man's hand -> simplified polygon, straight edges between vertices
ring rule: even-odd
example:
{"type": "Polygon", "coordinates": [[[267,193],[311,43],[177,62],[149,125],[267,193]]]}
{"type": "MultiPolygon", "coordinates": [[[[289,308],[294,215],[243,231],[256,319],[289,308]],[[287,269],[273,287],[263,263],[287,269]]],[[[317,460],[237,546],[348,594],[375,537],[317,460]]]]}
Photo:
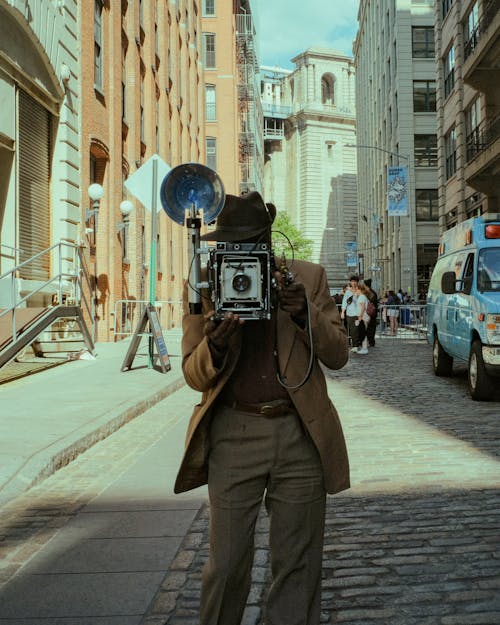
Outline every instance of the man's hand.
{"type": "Polygon", "coordinates": [[[301,325],[305,325],[307,313],[307,302],[305,288],[303,284],[298,282],[293,282],[288,285],[284,285],[280,271],[275,273],[278,284],[278,296],[281,309],[290,314],[294,320],[298,321],[301,325]]]}
{"type": "Polygon", "coordinates": [[[213,318],[214,312],[212,311],[205,316],[206,322],[204,328],[204,333],[207,338],[214,359],[222,360],[227,351],[229,345],[229,341],[231,337],[244,322],[239,316],[229,312],[222,321],[215,321],[213,318]]]}

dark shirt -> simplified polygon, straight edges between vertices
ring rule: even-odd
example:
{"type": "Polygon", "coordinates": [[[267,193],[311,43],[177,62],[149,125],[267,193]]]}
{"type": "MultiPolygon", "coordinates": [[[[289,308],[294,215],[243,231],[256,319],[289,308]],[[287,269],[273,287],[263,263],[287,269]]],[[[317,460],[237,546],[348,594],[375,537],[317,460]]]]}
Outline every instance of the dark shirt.
{"type": "Polygon", "coordinates": [[[275,350],[276,324],[276,313],[274,310],[271,320],[246,321],[241,328],[242,334],[242,344],[240,356],[236,367],[221,393],[220,399],[224,403],[231,403],[235,401],[254,404],[280,399],[289,399],[288,391],[278,382],[277,376],[278,370],[277,359],[274,354],[275,350]]]}

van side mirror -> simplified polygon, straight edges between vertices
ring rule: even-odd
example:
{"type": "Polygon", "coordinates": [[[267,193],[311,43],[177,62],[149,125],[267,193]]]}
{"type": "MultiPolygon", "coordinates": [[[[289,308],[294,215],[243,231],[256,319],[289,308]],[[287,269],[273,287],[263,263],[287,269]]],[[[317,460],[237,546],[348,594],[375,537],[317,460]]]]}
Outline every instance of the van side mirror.
{"type": "Polygon", "coordinates": [[[441,278],[441,289],[444,294],[452,294],[456,292],[456,275],[454,271],[448,271],[443,274],[441,278]]]}

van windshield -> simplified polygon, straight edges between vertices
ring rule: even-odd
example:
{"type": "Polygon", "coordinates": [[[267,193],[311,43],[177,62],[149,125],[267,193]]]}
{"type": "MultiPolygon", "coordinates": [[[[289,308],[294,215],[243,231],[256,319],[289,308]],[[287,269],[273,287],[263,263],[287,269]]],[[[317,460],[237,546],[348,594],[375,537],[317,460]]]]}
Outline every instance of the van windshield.
{"type": "Polygon", "coordinates": [[[481,250],[479,255],[478,264],[477,283],[479,291],[500,291],[500,247],[498,248],[489,248],[481,250]]]}

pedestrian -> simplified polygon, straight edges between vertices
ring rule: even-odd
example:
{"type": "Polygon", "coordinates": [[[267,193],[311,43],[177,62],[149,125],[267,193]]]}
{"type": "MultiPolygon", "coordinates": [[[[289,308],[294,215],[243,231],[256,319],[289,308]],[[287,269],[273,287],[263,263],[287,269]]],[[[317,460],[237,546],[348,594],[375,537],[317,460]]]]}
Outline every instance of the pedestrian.
{"type": "Polygon", "coordinates": [[[358,339],[360,343],[360,346],[357,351],[358,354],[364,355],[368,354],[367,326],[370,318],[367,312],[367,308],[369,300],[368,297],[369,290],[364,283],[358,282],[356,303],[357,309],[357,317],[355,323],[358,333],[358,339]]]}
{"type": "Polygon", "coordinates": [[[358,295],[358,288],[359,278],[354,275],[350,277],[348,286],[344,294],[341,307],[341,318],[347,320],[347,327],[351,345],[351,351],[356,353],[361,346],[361,341],[359,341],[359,332],[356,324],[357,316],[357,306],[356,302],[358,295]]]}
{"type": "Polygon", "coordinates": [[[398,321],[400,305],[400,301],[397,295],[394,290],[389,290],[386,304],[387,306],[387,313],[389,318],[390,328],[390,334],[396,336],[398,329],[398,321]]]}
{"type": "Polygon", "coordinates": [[[363,281],[368,289],[368,293],[367,295],[370,302],[372,302],[375,308],[375,315],[371,317],[368,323],[367,328],[367,335],[368,343],[370,347],[375,347],[375,338],[377,322],[378,306],[378,296],[376,292],[372,288],[372,280],[369,278],[363,281]]]}
{"type": "Polygon", "coordinates": [[[388,292],[386,291],[379,301],[380,323],[380,334],[385,335],[388,324],[388,313],[387,308],[388,292]]]}
{"type": "MultiPolygon", "coordinates": [[[[202,575],[199,624],[204,625],[240,625],[251,583],[255,525],[263,500],[270,519],[271,584],[265,615],[267,625],[319,625],[323,543],[326,493],[336,493],[349,487],[348,457],[338,415],[328,396],[325,378],[320,363],[331,369],[341,369],[348,360],[347,336],[328,286],[324,267],[296,259],[289,266],[295,280],[289,285],[278,270],[273,270],[278,285],[272,292],[271,319],[247,320],[232,312],[219,321],[214,321],[210,294],[203,289],[202,314],[186,312],[183,318],[182,363],[185,379],[191,387],[203,393],[201,403],[195,407],[188,429],[186,448],[175,486],[175,492],[183,492],[208,482],[210,510],[210,537],[209,556],[202,575]]],[[[276,213],[274,206],[265,203],[257,192],[242,196],[227,195],[214,231],[201,238],[211,241],[271,243],[271,225],[276,213]]],[[[184,310],[189,311],[187,286],[184,292],[184,310]]]]}

